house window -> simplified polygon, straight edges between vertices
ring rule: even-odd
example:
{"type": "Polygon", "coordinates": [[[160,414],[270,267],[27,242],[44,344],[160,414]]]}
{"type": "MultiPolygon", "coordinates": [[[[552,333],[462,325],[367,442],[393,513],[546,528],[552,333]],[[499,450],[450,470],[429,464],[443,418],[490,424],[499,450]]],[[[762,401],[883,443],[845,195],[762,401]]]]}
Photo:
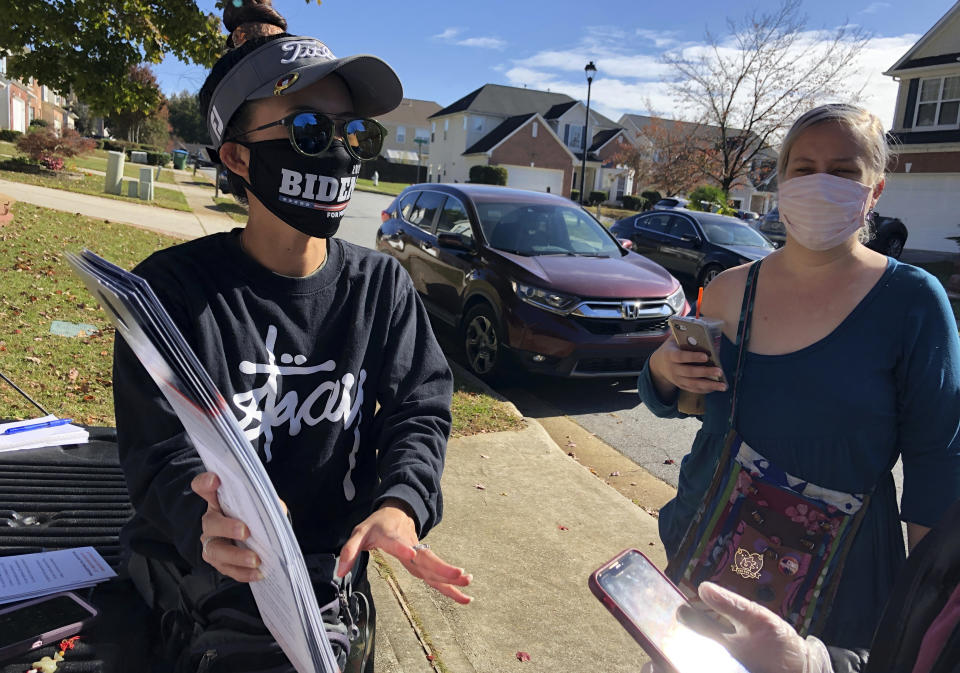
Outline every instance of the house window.
{"type": "Polygon", "coordinates": [[[538,122],[534,121],[532,127],[532,137],[536,139],[538,132],[538,122]]]}
{"type": "MultiPolygon", "coordinates": [[[[444,121],[444,125],[443,140],[446,141],[447,139],[447,135],[449,128],[449,119],[445,119],[444,121]]],[[[444,174],[445,176],[445,171],[444,174]]]]}
{"type": "Polygon", "coordinates": [[[484,131],[484,117],[474,117],[474,131],[484,131]]]}
{"type": "Polygon", "coordinates": [[[565,126],[566,146],[576,149],[581,149],[583,142],[583,127],[580,125],[572,125],[568,124],[565,126]]]}
{"type": "Polygon", "coordinates": [[[0,76],[4,76],[6,75],[6,71],[7,61],[6,57],[0,57],[0,76]]]}
{"type": "Polygon", "coordinates": [[[469,117],[465,115],[464,117],[463,124],[463,129],[466,130],[468,129],[468,125],[469,117]]]}
{"type": "Polygon", "coordinates": [[[431,134],[427,129],[419,128],[415,128],[415,139],[429,140],[431,134]]]}
{"type": "Polygon", "coordinates": [[[928,128],[949,127],[956,127],[958,123],[958,112],[960,112],[960,75],[951,77],[931,78],[921,80],[917,106],[915,116],[915,126],[928,128]]]}
{"type": "Polygon", "coordinates": [[[406,131],[405,126],[398,126],[396,130],[396,141],[401,144],[405,143],[406,131]]]}

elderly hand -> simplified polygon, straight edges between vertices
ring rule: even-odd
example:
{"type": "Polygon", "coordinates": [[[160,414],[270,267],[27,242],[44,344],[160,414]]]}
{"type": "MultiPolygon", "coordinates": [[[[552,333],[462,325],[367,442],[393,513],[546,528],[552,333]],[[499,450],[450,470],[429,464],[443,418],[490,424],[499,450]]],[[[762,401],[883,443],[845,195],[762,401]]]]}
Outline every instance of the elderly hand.
{"type": "Polygon", "coordinates": [[[731,620],[736,626],[736,633],[714,637],[752,673],[832,673],[832,665],[826,648],[821,641],[811,636],[805,640],[786,622],[766,608],[737,594],[712,583],[704,582],[699,586],[699,596],[706,606],[731,620]]]}
{"type": "Polygon", "coordinates": [[[354,564],[359,552],[379,549],[397,558],[411,574],[460,604],[468,604],[473,600],[458,589],[469,585],[473,578],[462,569],[450,565],[425,546],[419,544],[412,512],[405,502],[390,498],[373,514],[356,526],[340,553],[340,576],[345,575],[354,564]]]}
{"type": "Polygon", "coordinates": [[[210,471],[196,476],[191,483],[192,490],[207,501],[207,510],[202,519],[202,533],[201,538],[203,559],[219,572],[240,582],[251,582],[264,578],[259,570],[260,559],[253,551],[237,546],[235,542],[245,540],[250,534],[249,530],[243,522],[226,516],[222,513],[217,493],[220,483],[218,476],[210,471]]]}
{"type": "Polygon", "coordinates": [[[662,399],[667,400],[675,396],[676,388],[698,394],[703,394],[727,390],[727,384],[714,380],[723,377],[723,372],[720,368],[703,366],[709,359],[708,355],[702,352],[681,350],[673,339],[667,338],[650,358],[650,369],[653,381],[662,399]]]}

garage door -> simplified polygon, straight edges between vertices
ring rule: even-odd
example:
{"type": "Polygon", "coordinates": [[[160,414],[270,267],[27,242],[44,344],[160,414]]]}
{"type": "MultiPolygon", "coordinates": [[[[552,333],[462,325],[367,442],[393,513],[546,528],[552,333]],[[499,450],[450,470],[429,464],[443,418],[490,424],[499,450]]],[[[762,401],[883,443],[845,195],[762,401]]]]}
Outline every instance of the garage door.
{"type": "Polygon", "coordinates": [[[507,187],[543,192],[548,191],[555,194],[562,194],[564,174],[562,170],[508,165],[504,165],[508,172],[507,187]]]}
{"type": "Polygon", "coordinates": [[[23,132],[26,132],[26,123],[25,119],[26,115],[25,102],[21,99],[16,97],[12,97],[13,104],[12,107],[12,111],[13,117],[11,125],[12,130],[23,132]]]}

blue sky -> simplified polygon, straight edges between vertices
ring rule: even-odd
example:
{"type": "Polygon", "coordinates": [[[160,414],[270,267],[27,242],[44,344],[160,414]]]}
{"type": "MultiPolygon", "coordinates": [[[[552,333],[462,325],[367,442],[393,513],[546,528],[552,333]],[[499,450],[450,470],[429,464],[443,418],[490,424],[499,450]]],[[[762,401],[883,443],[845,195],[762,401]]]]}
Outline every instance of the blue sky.
{"type": "MultiPolygon", "coordinates": [[[[485,3],[364,0],[324,0],[320,5],[299,0],[274,0],[274,5],[287,18],[290,32],[314,36],[324,41],[337,56],[371,52],[389,62],[398,73],[408,97],[433,100],[444,106],[487,82],[560,91],[583,100],[587,94],[583,66],[594,59],[599,70],[592,89],[592,105],[615,120],[624,112],[647,113],[648,102],[656,113],[677,117],[662,81],[658,57],[667,49],[701,43],[707,28],[722,36],[727,17],[740,18],[752,9],[774,4],[737,0],[727,3],[703,0],[672,2],[533,0],[489,0],[485,3]]],[[[866,0],[805,0],[802,10],[812,31],[854,23],[873,35],[859,62],[860,74],[850,87],[863,88],[864,104],[890,125],[897,84],[882,74],[953,5],[954,0],[914,0],[909,3],[866,0]]],[[[165,93],[200,89],[206,70],[169,58],[154,68],[165,93]]],[[[213,12],[213,0],[200,0],[200,7],[213,12]]]]}

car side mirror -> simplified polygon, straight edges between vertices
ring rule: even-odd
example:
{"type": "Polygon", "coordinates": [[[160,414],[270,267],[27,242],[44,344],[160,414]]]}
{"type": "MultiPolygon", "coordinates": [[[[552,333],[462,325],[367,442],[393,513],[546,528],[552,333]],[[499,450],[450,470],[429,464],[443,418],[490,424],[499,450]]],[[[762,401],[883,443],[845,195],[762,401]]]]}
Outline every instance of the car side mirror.
{"type": "Polygon", "coordinates": [[[437,242],[439,247],[451,249],[466,252],[473,252],[474,248],[461,234],[446,232],[442,232],[437,234],[437,242]]]}

